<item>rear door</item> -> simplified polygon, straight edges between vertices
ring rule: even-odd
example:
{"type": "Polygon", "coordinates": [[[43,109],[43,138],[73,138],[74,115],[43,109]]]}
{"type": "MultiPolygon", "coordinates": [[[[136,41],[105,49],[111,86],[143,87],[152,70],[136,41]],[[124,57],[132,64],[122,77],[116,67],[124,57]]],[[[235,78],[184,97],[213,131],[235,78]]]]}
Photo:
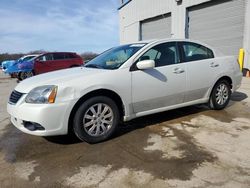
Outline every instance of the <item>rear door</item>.
{"type": "Polygon", "coordinates": [[[74,67],[82,65],[83,63],[81,59],[81,58],[76,55],[72,53],[67,53],[65,54],[65,58],[67,61],[67,67],[74,67]]]}
{"type": "Polygon", "coordinates": [[[65,54],[66,53],[53,53],[53,65],[52,65],[54,68],[54,70],[58,70],[66,68],[69,68],[70,67],[68,59],[66,59],[65,54]]]}
{"type": "Polygon", "coordinates": [[[215,61],[214,54],[212,50],[202,45],[196,43],[190,42],[179,42],[179,46],[182,56],[182,61],[186,64],[187,78],[187,91],[184,102],[188,102],[197,100],[201,99],[205,97],[209,89],[212,85],[214,81],[219,73],[220,65],[215,61]]]}

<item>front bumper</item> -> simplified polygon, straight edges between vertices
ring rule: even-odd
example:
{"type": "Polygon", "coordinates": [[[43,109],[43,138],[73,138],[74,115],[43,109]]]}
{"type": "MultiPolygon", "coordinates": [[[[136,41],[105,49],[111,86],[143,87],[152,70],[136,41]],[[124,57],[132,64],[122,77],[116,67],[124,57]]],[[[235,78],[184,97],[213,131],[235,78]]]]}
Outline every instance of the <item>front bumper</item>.
{"type": "Polygon", "coordinates": [[[13,105],[8,103],[7,108],[8,113],[11,115],[11,121],[13,125],[23,132],[34,135],[41,136],[45,136],[64,135],[68,133],[68,122],[70,114],[74,104],[74,101],[69,101],[61,103],[55,104],[57,103],[51,104],[30,104],[24,102],[26,95],[23,95],[17,103],[13,105]],[[32,122],[40,124],[46,130],[36,130],[32,131],[24,127],[24,121],[32,122]]]}

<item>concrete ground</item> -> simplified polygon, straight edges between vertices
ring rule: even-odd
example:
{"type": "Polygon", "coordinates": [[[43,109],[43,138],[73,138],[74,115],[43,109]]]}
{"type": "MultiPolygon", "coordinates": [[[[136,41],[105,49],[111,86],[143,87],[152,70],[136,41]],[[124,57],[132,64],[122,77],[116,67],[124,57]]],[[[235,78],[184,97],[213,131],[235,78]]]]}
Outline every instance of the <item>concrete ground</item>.
{"type": "Polygon", "coordinates": [[[45,138],[28,135],[21,132],[11,125],[6,109],[9,94],[17,84],[15,79],[10,78],[0,73],[0,187],[120,187],[165,187],[233,187],[250,187],[250,98],[250,79],[245,78],[239,91],[233,94],[231,102],[225,110],[219,111],[211,111],[205,106],[194,106],[166,112],[137,119],[124,125],[113,139],[99,144],[91,145],[63,136],[45,138]]]}

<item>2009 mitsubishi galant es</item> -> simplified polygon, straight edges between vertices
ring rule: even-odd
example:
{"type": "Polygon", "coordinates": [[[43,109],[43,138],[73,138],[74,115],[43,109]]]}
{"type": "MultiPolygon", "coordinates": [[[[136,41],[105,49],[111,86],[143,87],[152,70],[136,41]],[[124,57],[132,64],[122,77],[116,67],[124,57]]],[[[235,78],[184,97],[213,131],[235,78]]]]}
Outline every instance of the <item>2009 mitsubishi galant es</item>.
{"type": "Polygon", "coordinates": [[[227,56],[221,56],[218,52],[203,44],[188,40],[180,40],[166,39],[147,42],[140,42],[116,47],[106,51],[82,67],[52,72],[30,78],[18,84],[15,89],[11,94],[7,107],[8,112],[11,116],[11,121],[17,128],[26,133],[42,136],[61,135],[67,134],[71,130],[82,140],[90,143],[94,143],[102,141],[110,137],[115,131],[121,121],[128,121],[134,118],[146,115],[196,104],[207,103],[212,109],[219,110],[226,107],[230,99],[231,93],[240,87],[242,76],[235,58],[227,56]]]}

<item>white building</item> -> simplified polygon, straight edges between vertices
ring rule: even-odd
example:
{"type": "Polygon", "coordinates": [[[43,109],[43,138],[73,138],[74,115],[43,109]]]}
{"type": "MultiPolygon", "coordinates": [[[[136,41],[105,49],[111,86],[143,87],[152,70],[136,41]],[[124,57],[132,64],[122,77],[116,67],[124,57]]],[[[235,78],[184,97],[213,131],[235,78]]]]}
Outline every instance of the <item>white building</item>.
{"type": "Polygon", "coordinates": [[[220,50],[227,55],[238,55],[239,49],[244,47],[245,55],[245,63],[244,67],[250,69],[250,0],[130,0],[125,3],[119,8],[120,26],[120,40],[121,44],[150,39],[163,38],[188,38],[198,40],[206,43],[220,50]]]}

